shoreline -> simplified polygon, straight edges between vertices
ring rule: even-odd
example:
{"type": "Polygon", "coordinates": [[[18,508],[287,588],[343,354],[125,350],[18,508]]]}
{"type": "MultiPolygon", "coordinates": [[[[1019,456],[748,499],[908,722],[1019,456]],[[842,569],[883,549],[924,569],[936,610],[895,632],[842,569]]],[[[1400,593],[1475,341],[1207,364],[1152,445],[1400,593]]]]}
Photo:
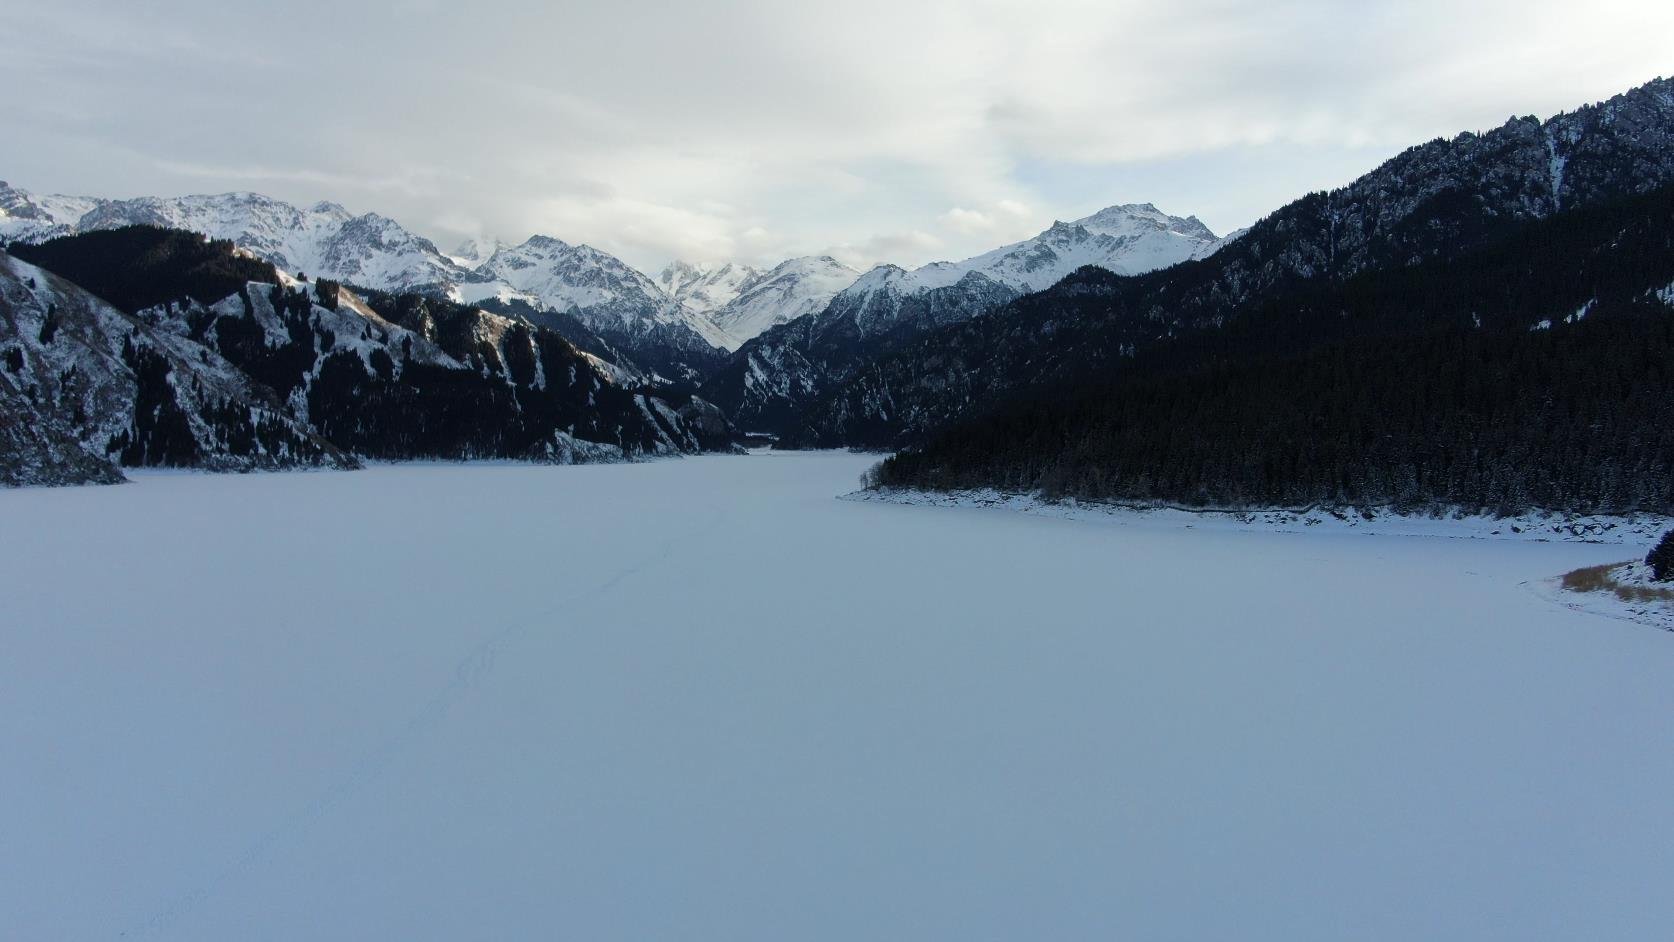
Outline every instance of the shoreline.
{"type": "Polygon", "coordinates": [[[1324,507],[1227,510],[1154,504],[1100,503],[1072,500],[1048,501],[1037,496],[986,489],[945,492],[885,489],[863,490],[839,496],[840,500],[949,508],[999,510],[1111,525],[1287,533],[1351,533],[1382,536],[1424,536],[1441,538],[1615,544],[1647,547],[1674,525],[1674,517],[1656,514],[1581,514],[1558,511],[1531,511],[1503,518],[1440,508],[1435,513],[1401,514],[1387,508],[1324,507]]]}

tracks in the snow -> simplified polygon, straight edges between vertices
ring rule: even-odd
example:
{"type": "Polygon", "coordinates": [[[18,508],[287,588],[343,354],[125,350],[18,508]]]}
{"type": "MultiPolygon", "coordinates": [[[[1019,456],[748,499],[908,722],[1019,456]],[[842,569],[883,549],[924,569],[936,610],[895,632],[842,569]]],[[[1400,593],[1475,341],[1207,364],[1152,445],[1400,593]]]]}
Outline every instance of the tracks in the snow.
{"type": "Polygon", "coordinates": [[[461,701],[490,678],[502,653],[522,636],[553,623],[557,615],[574,615],[576,608],[601,600],[622,584],[672,558],[677,550],[714,532],[728,517],[727,510],[717,505],[704,524],[665,539],[654,551],[615,571],[591,587],[562,598],[546,608],[497,628],[472,648],[455,665],[450,678],[406,720],[356,760],[306,804],[290,813],[249,843],[245,850],[205,881],[175,898],[150,916],[117,935],[122,938],[140,938],[172,926],[198,906],[256,868],[287,837],[304,832],[350,798],[377,780],[399,756],[430,735],[461,701]]]}

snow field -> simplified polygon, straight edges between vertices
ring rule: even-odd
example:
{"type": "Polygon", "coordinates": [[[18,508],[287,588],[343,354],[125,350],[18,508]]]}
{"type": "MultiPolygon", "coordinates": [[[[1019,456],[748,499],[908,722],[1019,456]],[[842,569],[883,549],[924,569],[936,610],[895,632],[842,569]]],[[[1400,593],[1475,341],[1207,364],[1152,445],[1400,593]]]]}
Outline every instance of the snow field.
{"type": "Polygon", "coordinates": [[[362,471],[247,475],[150,474],[122,487],[0,492],[0,757],[0,923],[13,938],[1085,939],[1638,939],[1658,937],[1673,918],[1674,635],[1553,605],[1526,583],[1623,557],[1623,546],[1096,525],[1029,514],[840,501],[872,458],[817,454],[702,458],[616,466],[400,465],[362,471]]]}

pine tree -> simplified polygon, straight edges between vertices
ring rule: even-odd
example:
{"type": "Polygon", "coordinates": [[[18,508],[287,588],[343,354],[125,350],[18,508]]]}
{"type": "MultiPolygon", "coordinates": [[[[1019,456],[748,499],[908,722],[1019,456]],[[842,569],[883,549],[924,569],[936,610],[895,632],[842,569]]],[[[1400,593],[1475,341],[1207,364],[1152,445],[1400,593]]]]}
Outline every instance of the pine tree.
{"type": "Polygon", "coordinates": [[[331,310],[335,311],[339,309],[340,282],[320,278],[315,281],[315,291],[321,305],[331,310]]]}
{"type": "Polygon", "coordinates": [[[1674,530],[1669,530],[1647,556],[1646,562],[1651,567],[1654,579],[1661,581],[1674,581],[1674,530]]]}

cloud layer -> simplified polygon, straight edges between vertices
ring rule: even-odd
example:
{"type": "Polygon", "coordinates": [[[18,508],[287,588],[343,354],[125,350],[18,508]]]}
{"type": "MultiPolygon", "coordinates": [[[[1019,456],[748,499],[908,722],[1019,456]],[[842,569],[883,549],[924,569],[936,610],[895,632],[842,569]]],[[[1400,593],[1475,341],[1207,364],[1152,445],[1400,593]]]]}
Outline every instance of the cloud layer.
{"type": "Polygon", "coordinates": [[[826,250],[857,264],[964,256],[1116,202],[1150,202],[1226,231],[1308,190],[1344,183],[1405,145],[1442,134],[1496,125],[1512,114],[1546,114],[1622,91],[1667,70],[1674,6],[1637,2],[1341,2],[1334,0],[1100,2],[707,2],[299,2],[277,7],[192,1],[60,0],[7,14],[12,26],[1,35],[0,177],[34,190],[120,196],[253,189],[302,203],[325,199],[394,216],[447,247],[468,235],[516,241],[536,232],[593,244],[650,269],[670,259],[771,261],[826,250]]]}

